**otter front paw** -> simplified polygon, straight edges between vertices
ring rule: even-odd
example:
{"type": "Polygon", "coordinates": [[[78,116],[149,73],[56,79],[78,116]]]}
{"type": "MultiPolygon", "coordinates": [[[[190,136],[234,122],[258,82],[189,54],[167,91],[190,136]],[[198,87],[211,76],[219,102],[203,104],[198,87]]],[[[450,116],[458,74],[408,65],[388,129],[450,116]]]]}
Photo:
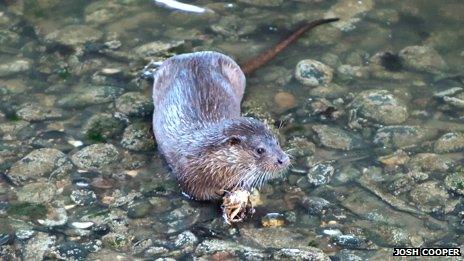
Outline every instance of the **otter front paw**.
{"type": "Polygon", "coordinates": [[[250,194],[248,191],[242,190],[237,190],[233,192],[227,192],[223,198],[223,202],[221,206],[223,213],[223,217],[226,223],[230,224],[232,223],[241,222],[245,218],[247,214],[251,213],[251,215],[254,211],[249,198],[250,194]]]}

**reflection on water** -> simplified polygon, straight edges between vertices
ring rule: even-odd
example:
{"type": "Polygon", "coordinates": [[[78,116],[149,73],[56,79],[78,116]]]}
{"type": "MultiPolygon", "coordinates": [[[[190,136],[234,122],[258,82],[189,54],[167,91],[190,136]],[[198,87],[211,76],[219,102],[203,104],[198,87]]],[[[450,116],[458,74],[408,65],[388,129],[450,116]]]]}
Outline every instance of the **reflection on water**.
{"type": "Polygon", "coordinates": [[[462,231],[464,180],[463,158],[464,142],[464,57],[463,40],[464,4],[459,1],[401,1],[343,0],[255,1],[241,0],[234,2],[195,1],[188,2],[214,11],[201,14],[177,12],[144,0],[82,1],[34,0],[9,1],[0,2],[0,240],[0,253],[6,260],[56,258],[151,258],[166,257],[191,259],[195,257],[259,259],[280,258],[302,259],[335,257],[351,260],[362,258],[383,259],[391,256],[393,247],[458,247],[463,244],[462,231]],[[241,63],[279,41],[301,22],[333,16],[341,17],[341,22],[319,27],[303,37],[269,64],[248,78],[246,94],[242,106],[244,114],[260,118],[278,129],[284,147],[293,157],[293,166],[285,178],[271,182],[252,196],[257,212],[246,222],[230,227],[224,224],[217,203],[190,201],[182,195],[154,144],[150,127],[152,108],[150,81],[141,77],[144,66],[151,62],[159,62],[175,54],[204,50],[215,50],[228,54],[241,63]]]}

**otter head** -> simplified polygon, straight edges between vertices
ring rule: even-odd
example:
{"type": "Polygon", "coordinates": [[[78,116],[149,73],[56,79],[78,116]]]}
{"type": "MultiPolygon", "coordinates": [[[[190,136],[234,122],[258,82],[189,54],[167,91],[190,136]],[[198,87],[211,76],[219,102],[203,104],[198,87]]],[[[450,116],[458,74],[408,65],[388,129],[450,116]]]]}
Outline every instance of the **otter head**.
{"type": "Polygon", "coordinates": [[[230,171],[230,180],[236,187],[245,188],[259,187],[265,182],[282,174],[288,167],[290,163],[289,157],[281,148],[276,137],[271,132],[267,126],[261,122],[252,118],[244,117],[233,120],[225,125],[221,136],[223,137],[222,142],[218,143],[216,152],[222,155],[223,162],[230,171]]]}

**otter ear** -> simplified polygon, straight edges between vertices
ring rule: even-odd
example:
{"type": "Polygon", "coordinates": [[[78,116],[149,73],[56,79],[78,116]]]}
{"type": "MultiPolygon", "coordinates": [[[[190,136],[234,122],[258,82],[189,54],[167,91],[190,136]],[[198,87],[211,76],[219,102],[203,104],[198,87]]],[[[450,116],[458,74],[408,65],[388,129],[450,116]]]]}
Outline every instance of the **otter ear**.
{"type": "Polygon", "coordinates": [[[229,145],[233,146],[236,145],[240,144],[241,143],[241,139],[237,136],[232,136],[228,138],[228,141],[229,145]]]}

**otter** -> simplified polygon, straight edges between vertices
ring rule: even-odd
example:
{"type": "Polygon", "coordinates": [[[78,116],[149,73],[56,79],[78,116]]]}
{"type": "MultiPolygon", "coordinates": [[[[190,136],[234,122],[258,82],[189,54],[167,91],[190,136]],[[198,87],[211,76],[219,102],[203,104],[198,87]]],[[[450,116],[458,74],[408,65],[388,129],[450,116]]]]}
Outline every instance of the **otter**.
{"type": "Polygon", "coordinates": [[[212,200],[222,198],[226,193],[241,190],[249,191],[284,173],[290,163],[289,157],[282,149],[267,125],[256,119],[241,116],[240,105],[245,89],[245,73],[250,74],[267,62],[306,31],[320,24],[331,22],[339,19],[322,19],[306,24],[288,38],[244,65],[244,71],[229,57],[218,52],[208,51],[183,54],[172,57],[163,62],[154,75],[153,90],[154,111],[153,120],[153,128],[158,147],[179,182],[184,193],[197,200],[212,200]]]}

